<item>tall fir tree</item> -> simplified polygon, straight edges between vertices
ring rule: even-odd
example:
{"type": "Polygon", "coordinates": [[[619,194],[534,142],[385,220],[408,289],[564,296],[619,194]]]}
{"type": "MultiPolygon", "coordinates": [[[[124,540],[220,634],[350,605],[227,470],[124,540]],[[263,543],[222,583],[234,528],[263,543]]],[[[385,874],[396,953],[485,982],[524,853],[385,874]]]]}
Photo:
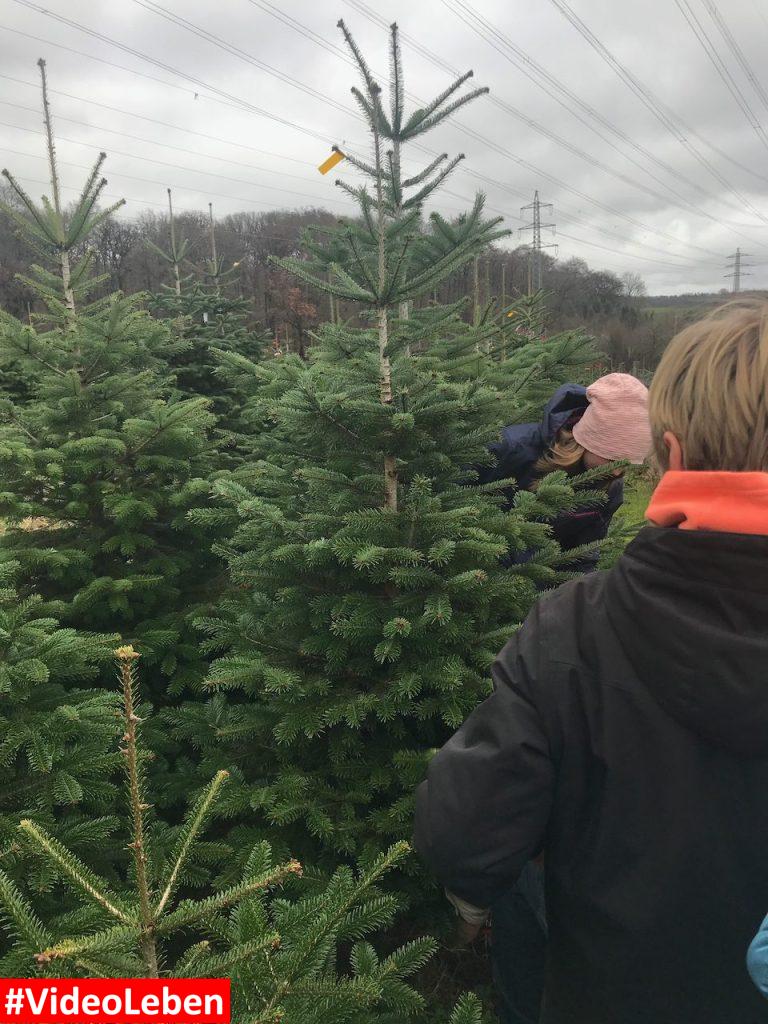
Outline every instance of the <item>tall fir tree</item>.
{"type": "Polygon", "coordinates": [[[100,155],[76,204],[69,211],[62,206],[44,67],[41,61],[46,138],[53,198],[35,204],[8,171],[3,171],[20,204],[9,211],[21,231],[52,269],[33,265],[28,278],[45,310],[30,324],[0,313],[0,361],[24,366],[32,389],[26,401],[0,404],[0,462],[3,478],[0,511],[7,528],[0,539],[0,560],[20,563],[23,596],[31,589],[42,595],[44,611],[57,615],[67,626],[118,633],[133,640],[154,670],[152,699],[163,700],[197,681],[204,669],[189,624],[190,613],[215,599],[216,569],[207,538],[185,515],[209,491],[209,476],[218,466],[213,417],[204,398],[179,400],[168,361],[174,346],[167,327],[140,310],[137,299],[114,294],[94,302],[89,300],[98,281],[89,274],[88,235],[113,209],[98,209],[106,180],[100,176],[105,154],[100,155]],[[38,528],[27,529],[30,516],[38,528]]]}
{"type": "Polygon", "coordinates": [[[588,340],[575,333],[552,338],[545,346],[514,338],[499,323],[465,325],[454,308],[409,306],[501,234],[498,222],[484,218],[482,197],[454,223],[433,212],[425,224],[423,207],[460,159],[441,158],[406,178],[401,150],[485,90],[459,95],[465,74],[429,105],[407,116],[403,108],[403,78],[396,26],[392,26],[390,112],[352,37],[342,23],[342,31],[361,73],[364,88],[352,90],[371,128],[373,160],[346,157],[371,183],[371,189],[339,184],[357,200],[361,218],[322,232],[310,261],[280,260],[297,277],[346,300],[355,300],[369,326],[325,325],[307,364],[291,356],[257,366],[229,357],[230,371],[254,382],[251,415],[270,425],[260,436],[261,460],[215,486],[220,507],[191,514],[195,523],[231,533],[220,549],[238,589],[214,617],[199,621],[215,660],[208,681],[212,699],[172,714],[177,734],[202,747],[208,769],[225,766],[233,772],[227,800],[228,812],[250,822],[255,808],[303,856],[333,861],[339,854],[369,854],[409,831],[413,789],[423,775],[431,752],[487,692],[490,660],[528,612],[538,586],[559,580],[560,554],[545,521],[575,499],[563,475],[553,475],[506,510],[500,495],[506,485],[473,486],[473,471],[502,425],[527,414],[544,393],[589,358],[588,340]],[[506,568],[500,562],[519,549],[531,555],[524,564],[506,568]],[[504,361],[496,348],[500,332],[510,348],[504,361]]]}

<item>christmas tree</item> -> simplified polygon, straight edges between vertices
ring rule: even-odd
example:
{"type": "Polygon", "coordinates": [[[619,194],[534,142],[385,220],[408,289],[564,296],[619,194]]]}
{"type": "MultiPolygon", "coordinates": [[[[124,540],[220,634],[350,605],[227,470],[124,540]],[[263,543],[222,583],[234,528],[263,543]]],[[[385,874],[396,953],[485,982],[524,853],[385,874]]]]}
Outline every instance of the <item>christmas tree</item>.
{"type": "Polygon", "coordinates": [[[0,511],[7,528],[0,539],[0,560],[19,563],[22,597],[32,590],[42,595],[44,611],[57,615],[67,626],[118,633],[131,639],[156,671],[152,695],[157,700],[198,680],[203,668],[189,624],[190,613],[216,598],[216,571],[206,538],[184,514],[209,491],[209,474],[218,466],[213,417],[204,398],[179,400],[169,362],[175,348],[167,327],[140,310],[137,299],[116,294],[89,301],[99,281],[89,274],[88,234],[115,209],[98,208],[106,181],[101,176],[104,153],[97,160],[79,199],[69,211],[62,207],[44,65],[41,61],[47,150],[50,164],[52,197],[35,204],[9,172],[3,172],[18,198],[18,207],[10,210],[19,228],[48,266],[33,266],[28,277],[43,309],[29,324],[0,313],[0,362],[24,366],[32,389],[26,401],[0,403],[0,458],[3,480],[0,511]],[[37,529],[27,529],[31,517],[37,529]]]}
{"type": "MultiPolygon", "coordinates": [[[[101,876],[32,818],[19,822],[20,840],[57,873],[79,902],[79,909],[43,919],[22,887],[0,869],[0,914],[12,947],[0,960],[2,976],[224,978],[232,979],[232,1020],[252,1024],[276,1024],[287,1019],[309,1024],[381,1024],[407,1019],[424,1008],[424,1001],[406,981],[434,952],[431,939],[416,940],[381,958],[365,936],[390,923],[397,908],[396,900],[379,889],[379,882],[408,852],[405,844],[396,845],[359,873],[341,867],[325,887],[286,899],[276,893],[303,873],[299,862],[274,863],[269,845],[263,842],[248,851],[242,876],[235,883],[212,892],[189,894],[190,868],[198,857],[202,834],[228,778],[220,771],[192,805],[163,856],[156,848],[144,770],[147,751],[142,747],[135,651],[129,645],[116,649],[122,695],[122,754],[128,803],[130,870],[114,881],[101,876]],[[342,976],[336,965],[337,944],[349,942],[348,969],[342,976]]],[[[452,1017],[453,1024],[480,1024],[479,1004],[465,996],[452,1017]]]]}
{"type": "Polygon", "coordinates": [[[17,835],[18,819],[33,815],[46,829],[77,848],[103,847],[114,824],[105,816],[112,810],[113,791],[109,779],[117,764],[114,752],[116,702],[112,694],[92,685],[111,658],[110,645],[114,638],[62,628],[55,620],[42,612],[39,596],[20,598],[16,588],[17,565],[4,562],[0,568],[0,771],[0,865],[9,873],[22,874],[39,894],[50,889],[50,872],[44,864],[31,871],[28,859],[22,862],[17,835]]]}
{"type": "Polygon", "coordinates": [[[161,290],[150,297],[150,305],[155,315],[170,321],[178,344],[170,365],[175,372],[176,386],[184,397],[208,397],[220,430],[226,433],[231,444],[243,430],[239,415],[244,396],[217,374],[217,351],[236,353],[252,361],[260,358],[267,344],[266,335],[250,323],[250,303],[235,294],[239,280],[238,262],[228,267],[217,251],[215,224],[212,207],[209,203],[209,253],[200,270],[191,263],[188,239],[178,239],[170,189],[168,189],[169,205],[169,247],[167,252],[150,242],[146,243],[168,266],[172,274],[172,285],[164,285],[161,290]]]}
{"type": "Polygon", "coordinates": [[[563,474],[552,476],[506,511],[500,495],[510,482],[478,487],[472,467],[487,459],[486,448],[503,424],[526,416],[545,393],[590,357],[586,338],[568,333],[543,345],[516,337],[497,322],[467,326],[456,308],[410,306],[501,234],[497,221],[484,217],[482,197],[454,223],[434,212],[425,220],[424,205],[458,161],[443,157],[405,178],[402,150],[484,89],[458,96],[466,74],[429,105],[409,115],[403,110],[403,79],[396,27],[392,29],[390,111],[385,113],[379,89],[348,30],[341,28],[361,73],[364,88],[352,90],[371,128],[373,160],[348,159],[371,183],[371,188],[342,185],[359,203],[360,219],[321,232],[309,261],[278,261],[302,280],[359,305],[366,327],[326,324],[307,363],[289,355],[258,366],[230,358],[230,371],[252,379],[251,417],[269,425],[259,436],[260,461],[215,485],[220,507],[191,514],[195,524],[231,535],[220,548],[237,589],[213,617],[199,620],[210,652],[218,656],[209,675],[210,701],[172,714],[178,736],[202,747],[207,768],[231,769],[227,811],[251,823],[254,809],[301,855],[321,860],[376,851],[410,829],[411,795],[434,749],[488,691],[490,661],[527,613],[539,586],[558,581],[561,555],[544,521],[574,500],[563,474]],[[500,562],[519,549],[532,554],[525,564],[504,568],[500,562]],[[509,351],[501,360],[499,335],[509,351]]]}

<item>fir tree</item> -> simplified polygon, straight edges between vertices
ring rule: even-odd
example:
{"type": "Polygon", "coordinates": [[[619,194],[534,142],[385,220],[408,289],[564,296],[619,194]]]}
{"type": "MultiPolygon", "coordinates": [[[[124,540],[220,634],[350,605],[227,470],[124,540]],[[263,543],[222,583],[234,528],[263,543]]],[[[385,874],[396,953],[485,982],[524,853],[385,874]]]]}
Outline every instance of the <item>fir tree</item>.
{"type": "MultiPolygon", "coordinates": [[[[0,870],[0,912],[13,946],[0,961],[2,976],[85,977],[231,977],[234,1021],[252,1024],[274,1024],[287,1019],[309,1024],[380,1024],[408,1019],[425,1007],[422,998],[406,982],[434,952],[431,939],[416,940],[382,958],[364,937],[392,921],[397,900],[379,890],[380,879],[402,860],[408,848],[401,842],[358,873],[343,867],[318,891],[278,899],[276,891],[301,875],[301,865],[295,860],[275,864],[268,843],[257,844],[248,854],[242,876],[235,883],[211,893],[186,894],[189,866],[197,858],[201,835],[227,781],[226,772],[219,772],[190,808],[165,857],[154,848],[151,809],[143,772],[146,755],[140,740],[141,721],[135,665],[138,656],[129,645],[116,649],[122,695],[122,756],[125,771],[131,867],[124,876],[113,882],[100,876],[35,820],[25,818],[18,827],[22,839],[42,861],[51,865],[81,904],[78,910],[43,919],[22,887],[0,870]],[[352,942],[348,972],[341,976],[335,962],[338,942],[352,942]]],[[[451,1019],[457,1024],[479,1022],[479,1004],[465,996],[451,1019]]]]}
{"type": "Polygon", "coordinates": [[[202,672],[198,650],[187,623],[190,610],[215,597],[215,567],[202,534],[184,515],[209,490],[208,476],[219,464],[211,433],[214,421],[205,398],[178,400],[168,360],[174,349],[167,327],[139,309],[138,300],[115,294],[93,303],[88,300],[99,281],[89,275],[88,233],[114,209],[98,211],[105,179],[99,177],[104,157],[100,155],[77,203],[66,212],[61,205],[43,62],[43,106],[53,199],[36,204],[8,172],[4,172],[25,212],[12,211],[21,232],[53,267],[32,266],[29,280],[45,309],[31,325],[0,312],[0,361],[23,366],[33,384],[27,401],[0,405],[0,458],[3,480],[0,509],[7,528],[0,541],[0,558],[20,563],[23,595],[30,589],[41,594],[46,609],[70,626],[117,633],[131,638],[158,672],[153,697],[194,682],[202,672]],[[28,517],[35,517],[38,529],[26,530],[28,517]]]}
{"type": "Polygon", "coordinates": [[[170,267],[173,282],[150,297],[150,305],[157,316],[170,320],[179,343],[170,364],[175,373],[177,387],[184,396],[209,398],[221,429],[231,434],[242,432],[239,410],[244,397],[235,387],[228,386],[216,372],[217,362],[215,350],[237,353],[251,360],[259,360],[266,345],[265,335],[250,324],[251,314],[249,301],[234,295],[239,279],[238,263],[228,266],[218,253],[212,207],[209,203],[209,253],[199,272],[190,262],[190,248],[187,239],[177,239],[171,192],[169,188],[169,249],[165,251],[151,243],[146,243],[170,267]],[[190,268],[188,273],[181,274],[186,265],[190,268]]]}
{"type": "Polygon", "coordinates": [[[55,835],[80,849],[97,842],[103,843],[114,824],[102,816],[111,812],[113,793],[110,778],[117,764],[113,749],[116,730],[115,715],[116,703],[112,694],[92,685],[110,659],[110,637],[61,628],[56,620],[42,613],[39,596],[20,598],[15,586],[18,566],[6,562],[0,568],[0,802],[0,865],[13,874],[23,870],[29,884],[41,893],[49,887],[50,873],[45,867],[30,874],[29,863],[20,864],[16,828],[20,818],[32,815],[55,835]]]}
{"type": "Polygon", "coordinates": [[[215,486],[221,508],[192,514],[196,523],[232,534],[220,547],[238,589],[213,619],[200,619],[211,652],[219,655],[210,672],[211,701],[172,715],[179,736],[203,748],[208,769],[226,765],[233,773],[227,809],[250,820],[254,807],[303,855],[323,858],[381,848],[410,829],[411,799],[431,752],[487,692],[490,661],[528,611],[539,585],[557,582],[562,558],[545,521],[574,500],[563,474],[547,478],[536,493],[522,493],[508,512],[499,496],[506,484],[472,487],[473,471],[502,424],[529,415],[532,405],[590,355],[586,338],[572,333],[553,338],[544,346],[507,338],[508,358],[501,364],[496,338],[509,329],[494,323],[466,326],[454,308],[408,306],[499,235],[498,223],[484,219],[482,196],[467,215],[452,223],[433,212],[425,228],[421,207],[456,163],[445,158],[404,179],[401,149],[479,93],[455,98],[465,75],[434,102],[409,116],[403,111],[400,54],[393,26],[391,108],[385,115],[378,87],[347,30],[344,35],[361,71],[365,88],[353,91],[372,128],[373,161],[352,161],[373,183],[372,191],[344,186],[359,202],[361,219],[323,232],[310,261],[279,261],[302,279],[360,305],[371,326],[325,325],[307,364],[291,356],[257,366],[229,358],[229,369],[254,382],[251,415],[271,425],[258,437],[262,460],[215,486]],[[526,564],[505,568],[500,561],[519,549],[532,553],[526,564]]]}

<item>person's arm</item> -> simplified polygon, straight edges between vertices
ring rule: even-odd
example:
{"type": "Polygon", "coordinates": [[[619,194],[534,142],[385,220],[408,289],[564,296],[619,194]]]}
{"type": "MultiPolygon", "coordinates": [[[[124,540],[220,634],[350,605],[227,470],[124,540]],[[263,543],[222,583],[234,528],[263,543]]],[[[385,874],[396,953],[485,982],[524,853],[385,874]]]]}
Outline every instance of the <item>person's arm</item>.
{"type": "Polygon", "coordinates": [[[445,888],[481,912],[514,885],[525,863],[541,852],[553,797],[554,771],[547,739],[535,699],[544,646],[539,624],[540,612],[536,608],[518,634],[504,649],[493,667],[495,689],[432,760],[427,779],[418,789],[414,844],[445,888]]]}
{"type": "Polygon", "coordinates": [[[747,968],[754,983],[763,995],[768,998],[768,917],[766,917],[751,944],[747,956],[747,968]]]}

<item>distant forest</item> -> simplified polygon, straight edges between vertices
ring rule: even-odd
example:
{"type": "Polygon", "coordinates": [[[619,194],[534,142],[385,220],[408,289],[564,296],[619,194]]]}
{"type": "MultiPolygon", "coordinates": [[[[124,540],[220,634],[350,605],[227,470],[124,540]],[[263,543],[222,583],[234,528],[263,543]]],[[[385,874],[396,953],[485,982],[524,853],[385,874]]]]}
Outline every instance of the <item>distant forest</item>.
{"type": "MultiPolygon", "coordinates": [[[[313,329],[324,320],[352,315],[352,309],[331,310],[328,297],[296,282],[269,263],[269,255],[283,256],[302,253],[302,234],[308,226],[337,224],[338,217],[322,209],[234,213],[215,220],[217,254],[239,271],[235,286],[251,305],[254,320],[278,338],[283,349],[305,353],[313,329]]],[[[652,370],[673,332],[674,317],[661,316],[647,306],[691,305],[684,296],[662,301],[645,297],[645,287],[639,275],[626,274],[621,278],[611,272],[593,269],[582,259],[556,260],[543,253],[543,279],[549,313],[548,328],[553,331],[580,324],[594,334],[611,368],[644,371],[652,370]]],[[[148,244],[168,248],[169,220],[166,215],[147,210],[132,219],[123,216],[111,218],[102,225],[92,243],[98,269],[108,277],[103,286],[105,293],[113,290],[157,292],[170,283],[169,268],[148,244]]],[[[528,290],[529,251],[522,247],[512,250],[495,248],[450,278],[426,301],[453,302],[465,298],[467,319],[483,313],[490,303],[509,305],[528,290]]],[[[20,317],[34,310],[34,293],[16,277],[29,262],[30,254],[14,234],[9,218],[0,213],[0,306],[20,317]]],[[[189,239],[189,273],[202,273],[202,264],[209,254],[209,217],[203,212],[175,215],[176,237],[189,239]]],[[[0,190],[0,197],[9,202],[10,196],[0,190]]]]}

